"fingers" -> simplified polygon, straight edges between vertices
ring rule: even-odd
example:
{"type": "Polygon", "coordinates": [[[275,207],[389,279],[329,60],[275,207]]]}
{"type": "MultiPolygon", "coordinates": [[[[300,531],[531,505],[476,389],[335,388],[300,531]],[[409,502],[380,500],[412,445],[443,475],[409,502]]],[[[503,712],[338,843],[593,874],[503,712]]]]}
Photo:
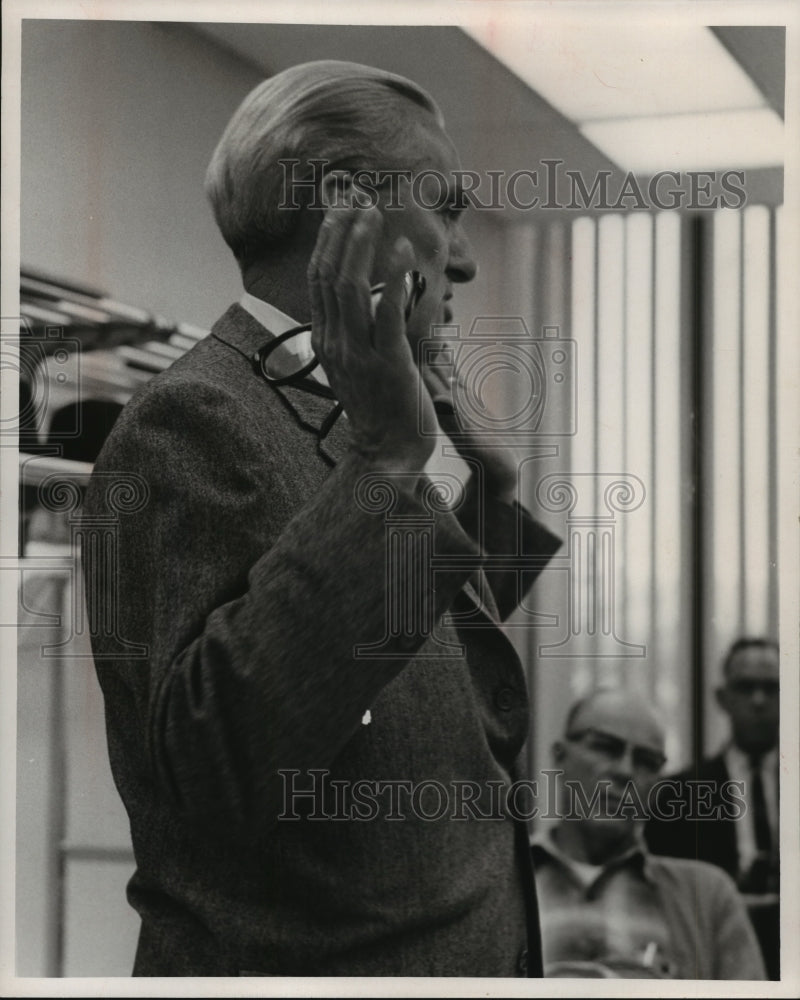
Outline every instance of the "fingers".
{"type": "Polygon", "coordinates": [[[330,294],[330,283],[333,255],[345,223],[352,220],[342,218],[342,212],[331,209],[326,212],[319,230],[315,247],[308,267],[307,274],[312,315],[312,346],[316,355],[320,360],[324,359],[327,347],[327,330],[338,321],[338,309],[330,294]]]}
{"type": "Polygon", "coordinates": [[[370,348],[372,321],[370,287],[370,277],[372,273],[377,243],[383,224],[381,213],[375,207],[355,210],[356,216],[344,245],[336,283],[336,292],[340,318],[345,341],[341,346],[345,351],[354,350],[362,353],[370,348]]]}
{"type": "Polygon", "coordinates": [[[424,384],[427,389],[431,399],[438,423],[443,432],[451,437],[460,431],[455,409],[453,394],[454,382],[438,365],[431,366],[423,365],[421,371],[424,384]]]}
{"type": "Polygon", "coordinates": [[[438,413],[454,412],[454,393],[457,383],[455,368],[455,348],[445,340],[437,338],[426,342],[421,358],[421,371],[438,413]]]}
{"type": "Polygon", "coordinates": [[[389,468],[420,470],[432,448],[431,442],[419,433],[421,406],[425,414],[424,427],[436,422],[431,401],[414,362],[406,333],[406,273],[414,269],[415,258],[411,243],[404,237],[398,240],[385,259],[382,255],[380,271],[387,279],[373,320],[369,281],[377,264],[376,253],[386,245],[381,239],[383,217],[375,207],[353,206],[330,208],[320,228],[308,271],[312,318],[312,344],[336,396],[347,412],[357,449],[373,460],[377,457],[389,468]]]}
{"type": "Polygon", "coordinates": [[[421,370],[422,377],[434,403],[437,407],[437,412],[440,404],[453,410],[453,382],[438,366],[422,365],[421,370]]]}
{"type": "Polygon", "coordinates": [[[410,241],[405,237],[399,237],[392,249],[388,265],[386,283],[376,313],[373,339],[375,349],[380,352],[390,352],[397,349],[402,343],[407,345],[406,336],[405,309],[407,294],[405,280],[406,273],[414,268],[415,258],[410,241]]]}
{"type": "Polygon", "coordinates": [[[312,345],[317,356],[323,363],[336,363],[349,351],[361,351],[369,346],[371,326],[369,281],[372,271],[376,247],[383,221],[380,212],[374,207],[366,208],[357,205],[329,207],[322,222],[308,269],[308,279],[312,316],[312,345]]]}

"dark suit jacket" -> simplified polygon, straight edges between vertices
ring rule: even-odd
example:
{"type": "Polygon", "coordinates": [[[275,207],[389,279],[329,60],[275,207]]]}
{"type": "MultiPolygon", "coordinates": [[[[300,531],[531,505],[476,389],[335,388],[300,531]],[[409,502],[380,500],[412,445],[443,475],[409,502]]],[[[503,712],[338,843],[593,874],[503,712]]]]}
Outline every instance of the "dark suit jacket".
{"type": "MultiPolygon", "coordinates": [[[[685,770],[668,780],[675,782],[675,793],[665,790],[674,807],[681,805],[688,814],[697,809],[698,791],[708,789],[701,807],[706,816],[711,813],[715,818],[687,818],[672,821],[657,817],[651,818],[647,824],[646,837],[651,850],[657,854],[706,861],[723,869],[735,880],[739,880],[739,854],[735,823],[751,821],[749,817],[736,818],[742,803],[729,788],[730,777],[722,754],[702,761],[698,767],[685,770]]],[[[749,909],[770,980],[780,979],[780,905],[776,901],[749,909]]]]}
{"type": "Polygon", "coordinates": [[[664,805],[668,809],[668,800],[673,803],[673,815],[678,816],[678,808],[683,810],[683,818],[652,817],[646,826],[646,838],[651,851],[656,854],[705,861],[724,869],[735,880],[738,874],[738,850],[736,834],[736,810],[732,806],[732,798],[724,793],[730,779],[722,754],[702,761],[697,768],[689,768],[672,776],[668,780],[675,783],[675,789],[665,788],[662,794],[664,805]]]}
{"type": "MultiPolygon", "coordinates": [[[[465,503],[461,521],[447,510],[435,514],[401,483],[388,512],[379,490],[363,494],[364,460],[347,445],[343,422],[324,444],[337,463],[333,472],[317,452],[317,432],[332,404],[293,387],[276,392],[255,373],[251,356],[269,335],[245,310],[233,305],[205,340],[144,388],[121,414],[98,460],[85,505],[87,532],[104,523],[114,478],[135,472],[149,495],[142,510],[116,503],[118,541],[112,571],[87,541],[83,551],[97,671],[105,696],[111,766],[130,818],[137,868],[127,894],[143,920],[134,973],[148,975],[515,975],[540,974],[538,926],[527,839],[521,822],[492,816],[491,795],[514,781],[530,715],[524,673],[513,647],[486,609],[476,610],[475,589],[484,582],[475,493],[465,503]],[[414,634],[391,634],[386,656],[354,655],[355,647],[384,639],[387,619],[387,524],[397,525],[412,519],[403,545],[410,560],[421,560],[427,543],[419,524],[433,522],[435,556],[451,563],[423,581],[417,599],[453,649],[443,658],[420,621],[414,634]],[[321,798],[290,793],[320,788],[324,773],[342,784],[321,798]],[[458,809],[457,797],[470,782],[478,792],[474,805],[458,809]],[[386,818],[390,789],[398,789],[400,818],[386,818]],[[446,815],[436,819],[437,800],[436,781],[449,796],[446,815]],[[373,791],[379,816],[362,803],[373,791]],[[448,608],[462,614],[461,621],[442,620],[448,608]]],[[[528,583],[560,543],[521,511],[487,500],[484,549],[529,554],[528,583]]],[[[486,604],[504,616],[518,600],[515,574],[494,573],[486,604]]]]}

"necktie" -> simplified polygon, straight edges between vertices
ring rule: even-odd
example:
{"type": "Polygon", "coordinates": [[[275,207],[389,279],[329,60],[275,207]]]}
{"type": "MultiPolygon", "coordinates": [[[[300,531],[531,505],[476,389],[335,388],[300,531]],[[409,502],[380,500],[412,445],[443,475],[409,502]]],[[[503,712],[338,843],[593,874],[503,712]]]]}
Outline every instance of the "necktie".
{"type": "Polygon", "coordinates": [[[772,846],[772,836],[768,816],[767,807],[761,770],[761,757],[752,757],[751,762],[750,797],[753,814],[753,825],[757,850],[763,854],[769,854],[772,846]]]}

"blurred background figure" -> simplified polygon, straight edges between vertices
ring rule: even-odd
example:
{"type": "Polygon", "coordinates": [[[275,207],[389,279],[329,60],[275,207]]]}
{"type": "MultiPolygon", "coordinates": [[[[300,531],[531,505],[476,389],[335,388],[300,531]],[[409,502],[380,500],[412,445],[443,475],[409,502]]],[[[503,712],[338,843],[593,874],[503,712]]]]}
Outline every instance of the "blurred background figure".
{"type": "Polygon", "coordinates": [[[779,868],[779,790],[778,767],[779,709],[779,652],[777,644],[768,639],[742,637],[732,644],[723,661],[721,686],[716,690],[718,704],[729,718],[730,739],[719,753],[674,776],[676,797],[682,806],[674,820],[654,817],[648,825],[647,839],[652,852],[706,861],[721,867],[735,879],[745,899],[759,939],[770,979],[780,979],[779,868]]]}
{"type": "Polygon", "coordinates": [[[554,763],[561,771],[559,822],[534,838],[532,847],[541,915],[546,977],[649,978],[751,980],[765,977],[756,939],[732,879],[718,869],[699,861],[651,856],[643,838],[648,801],[665,761],[663,727],[645,701],[623,690],[601,689],[575,703],[567,715],[563,737],[553,744],[554,763]]]}

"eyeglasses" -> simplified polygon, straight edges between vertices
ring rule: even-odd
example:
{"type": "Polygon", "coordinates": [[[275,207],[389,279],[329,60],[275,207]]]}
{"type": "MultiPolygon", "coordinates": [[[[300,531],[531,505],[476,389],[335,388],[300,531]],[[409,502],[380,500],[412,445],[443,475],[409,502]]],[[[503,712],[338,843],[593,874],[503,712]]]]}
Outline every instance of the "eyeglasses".
{"type": "Polygon", "coordinates": [[[762,680],[742,678],[728,682],[728,688],[734,693],[742,696],[751,697],[759,691],[763,692],[764,696],[776,698],[779,694],[779,682],[776,680],[762,680]]]}
{"type": "Polygon", "coordinates": [[[651,774],[658,773],[666,762],[666,757],[661,751],[631,743],[614,735],[592,727],[567,734],[565,738],[571,742],[581,742],[593,753],[610,762],[621,760],[627,750],[630,746],[633,768],[651,774]]]}
{"type": "MultiPolygon", "coordinates": [[[[264,379],[275,386],[299,382],[307,378],[319,364],[311,343],[312,333],[311,323],[288,330],[273,338],[256,353],[254,361],[264,379]]],[[[405,317],[406,323],[425,289],[425,279],[419,272],[413,271],[405,275],[405,317]]],[[[324,382],[305,382],[306,387],[320,395],[333,398],[333,394],[324,382]]],[[[385,282],[371,287],[373,317],[385,287],[385,282]]]]}

